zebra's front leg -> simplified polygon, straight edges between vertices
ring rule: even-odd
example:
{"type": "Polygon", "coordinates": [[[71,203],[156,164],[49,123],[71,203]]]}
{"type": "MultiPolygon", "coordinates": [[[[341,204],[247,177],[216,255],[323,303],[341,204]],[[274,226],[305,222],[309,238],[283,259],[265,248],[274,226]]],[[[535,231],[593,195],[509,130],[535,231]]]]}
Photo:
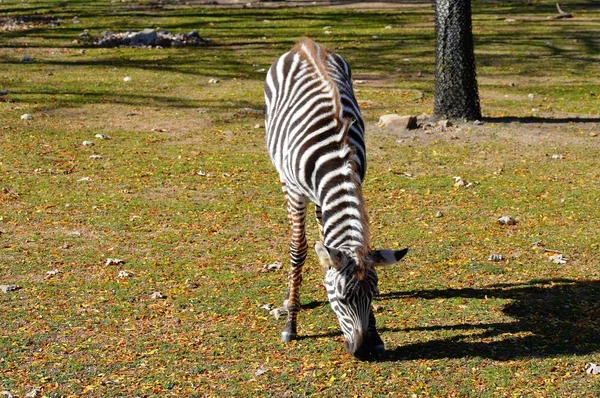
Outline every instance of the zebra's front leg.
{"type": "Polygon", "coordinates": [[[290,245],[291,266],[289,272],[288,278],[289,288],[284,305],[288,312],[287,320],[284,328],[282,332],[281,341],[288,342],[297,338],[297,315],[300,309],[299,291],[302,280],[302,270],[307,254],[308,247],[305,235],[305,228],[306,208],[307,204],[306,200],[294,198],[288,194],[288,215],[292,228],[292,239],[290,245]]]}

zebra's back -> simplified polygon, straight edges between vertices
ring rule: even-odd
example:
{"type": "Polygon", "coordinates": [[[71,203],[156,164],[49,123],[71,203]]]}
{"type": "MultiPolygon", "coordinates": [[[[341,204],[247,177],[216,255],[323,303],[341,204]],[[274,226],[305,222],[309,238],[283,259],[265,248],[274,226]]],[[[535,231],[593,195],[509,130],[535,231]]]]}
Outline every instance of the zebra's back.
{"type": "Polygon", "coordinates": [[[274,62],[268,73],[265,86],[266,114],[266,136],[268,151],[282,181],[288,188],[320,205],[326,186],[340,181],[339,169],[355,168],[362,182],[366,168],[363,132],[364,124],[359,108],[353,93],[350,68],[342,57],[309,40],[304,40],[274,62]]]}

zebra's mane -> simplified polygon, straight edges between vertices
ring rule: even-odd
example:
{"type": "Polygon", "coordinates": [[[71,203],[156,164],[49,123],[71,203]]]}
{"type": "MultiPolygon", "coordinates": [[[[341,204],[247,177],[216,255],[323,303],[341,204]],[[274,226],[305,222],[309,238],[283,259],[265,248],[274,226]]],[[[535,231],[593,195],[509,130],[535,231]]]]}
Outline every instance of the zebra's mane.
{"type": "Polygon", "coordinates": [[[326,66],[327,62],[328,50],[309,39],[304,39],[295,46],[293,50],[299,54],[302,59],[312,66],[315,72],[326,84],[331,93],[334,104],[334,118],[336,122],[338,131],[342,132],[340,151],[346,154],[344,161],[351,170],[349,174],[350,180],[356,188],[354,194],[358,200],[359,204],[360,222],[360,228],[363,232],[363,246],[356,248],[355,252],[357,259],[357,266],[355,269],[355,275],[357,279],[362,280],[366,272],[366,266],[364,259],[370,250],[369,241],[369,225],[368,218],[365,206],[365,201],[362,192],[360,179],[355,154],[356,150],[349,142],[349,131],[354,121],[352,119],[343,117],[343,108],[339,91],[336,83],[330,76],[326,66]]]}
{"type": "Polygon", "coordinates": [[[337,124],[337,128],[341,128],[343,124],[343,109],[340,96],[339,91],[335,82],[330,76],[326,66],[327,64],[327,55],[329,51],[323,46],[316,43],[310,39],[306,38],[296,44],[292,51],[298,53],[302,60],[305,61],[312,66],[315,72],[326,85],[330,93],[331,93],[334,105],[334,118],[337,124]]]}

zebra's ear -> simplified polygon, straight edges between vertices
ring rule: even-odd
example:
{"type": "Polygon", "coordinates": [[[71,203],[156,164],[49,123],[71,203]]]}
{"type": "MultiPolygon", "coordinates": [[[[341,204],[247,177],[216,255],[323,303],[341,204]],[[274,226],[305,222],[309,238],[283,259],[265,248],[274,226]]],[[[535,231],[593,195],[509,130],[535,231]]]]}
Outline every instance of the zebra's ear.
{"type": "Polygon", "coordinates": [[[320,242],[315,243],[315,250],[316,252],[322,267],[325,270],[330,267],[338,269],[342,266],[342,253],[338,250],[334,248],[329,248],[325,246],[320,242]]]}
{"type": "Polygon", "coordinates": [[[377,266],[386,265],[391,265],[396,263],[399,261],[408,253],[409,249],[407,248],[400,250],[380,250],[372,251],[369,255],[370,259],[373,261],[373,265],[377,266]]]}

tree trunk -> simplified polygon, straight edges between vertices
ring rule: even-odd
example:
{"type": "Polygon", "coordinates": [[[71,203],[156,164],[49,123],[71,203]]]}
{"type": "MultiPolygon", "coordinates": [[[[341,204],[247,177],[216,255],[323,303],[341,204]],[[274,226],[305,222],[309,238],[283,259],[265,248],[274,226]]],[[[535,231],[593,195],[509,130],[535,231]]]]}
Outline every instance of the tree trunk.
{"type": "Polygon", "coordinates": [[[470,120],[481,119],[481,114],[476,74],[473,39],[471,21],[471,7],[470,0],[435,0],[435,29],[436,33],[434,109],[434,115],[438,117],[457,118],[470,120]]]}

